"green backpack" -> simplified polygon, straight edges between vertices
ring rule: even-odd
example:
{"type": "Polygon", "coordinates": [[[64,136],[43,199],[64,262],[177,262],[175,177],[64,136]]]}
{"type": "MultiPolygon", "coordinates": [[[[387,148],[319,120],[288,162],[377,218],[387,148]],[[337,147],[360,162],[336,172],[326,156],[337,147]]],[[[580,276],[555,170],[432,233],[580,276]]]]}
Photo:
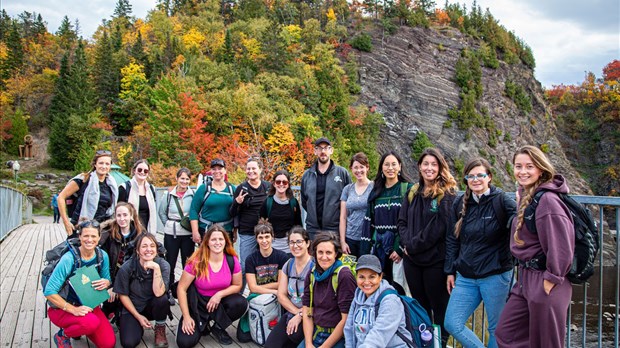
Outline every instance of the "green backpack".
{"type": "MultiPolygon", "coordinates": [[[[331,279],[334,292],[337,294],[339,272],[344,268],[348,268],[352,273],[354,278],[356,277],[356,268],[357,260],[356,256],[347,254],[343,254],[339,259],[342,263],[342,265],[335,269],[331,279]]],[[[315,265],[310,272],[310,303],[308,316],[312,316],[313,300],[313,295],[315,283],[314,271],[315,265]]]]}

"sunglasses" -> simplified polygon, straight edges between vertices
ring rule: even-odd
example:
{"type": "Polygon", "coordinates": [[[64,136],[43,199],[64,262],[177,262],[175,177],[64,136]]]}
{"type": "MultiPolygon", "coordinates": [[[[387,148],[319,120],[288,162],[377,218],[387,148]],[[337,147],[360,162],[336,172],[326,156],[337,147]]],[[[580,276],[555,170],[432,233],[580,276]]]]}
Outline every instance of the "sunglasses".
{"type": "Polygon", "coordinates": [[[78,223],[77,227],[80,231],[84,228],[88,228],[91,227],[99,229],[100,224],[98,221],[94,220],[87,220],[79,223],[78,223]]]}
{"type": "Polygon", "coordinates": [[[96,155],[99,156],[111,156],[111,151],[107,150],[98,150],[97,152],[96,150],[96,155]]]}
{"type": "Polygon", "coordinates": [[[472,175],[466,175],[464,178],[469,181],[477,180],[481,180],[487,178],[488,176],[488,174],[484,173],[478,173],[480,174],[472,175]]]}
{"type": "Polygon", "coordinates": [[[289,181],[288,183],[288,180],[276,180],[274,181],[276,185],[288,185],[289,181]]]}
{"type": "Polygon", "coordinates": [[[147,173],[149,173],[149,169],[139,168],[138,168],[135,170],[139,173],[149,174],[147,173]]]}

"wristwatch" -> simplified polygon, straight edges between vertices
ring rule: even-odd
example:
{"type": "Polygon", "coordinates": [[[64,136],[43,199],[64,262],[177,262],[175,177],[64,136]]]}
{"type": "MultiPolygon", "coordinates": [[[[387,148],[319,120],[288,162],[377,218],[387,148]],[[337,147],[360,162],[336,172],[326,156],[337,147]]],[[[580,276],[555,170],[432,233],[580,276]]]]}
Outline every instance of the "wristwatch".
{"type": "Polygon", "coordinates": [[[303,317],[302,311],[299,311],[298,315],[301,317],[303,317]]]}

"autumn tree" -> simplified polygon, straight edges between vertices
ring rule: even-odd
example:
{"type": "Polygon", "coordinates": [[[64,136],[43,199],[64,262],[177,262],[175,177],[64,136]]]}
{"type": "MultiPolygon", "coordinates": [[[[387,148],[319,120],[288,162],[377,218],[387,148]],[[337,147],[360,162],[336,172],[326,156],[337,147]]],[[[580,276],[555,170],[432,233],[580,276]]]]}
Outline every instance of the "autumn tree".
{"type": "Polygon", "coordinates": [[[4,45],[6,48],[6,54],[4,58],[0,53],[0,89],[4,86],[5,81],[14,74],[17,73],[22,66],[24,57],[22,39],[19,33],[17,25],[14,20],[11,25],[4,45]]]}
{"type": "Polygon", "coordinates": [[[603,69],[603,77],[604,81],[611,81],[616,80],[620,81],[620,60],[616,59],[606,65],[603,69]]]}

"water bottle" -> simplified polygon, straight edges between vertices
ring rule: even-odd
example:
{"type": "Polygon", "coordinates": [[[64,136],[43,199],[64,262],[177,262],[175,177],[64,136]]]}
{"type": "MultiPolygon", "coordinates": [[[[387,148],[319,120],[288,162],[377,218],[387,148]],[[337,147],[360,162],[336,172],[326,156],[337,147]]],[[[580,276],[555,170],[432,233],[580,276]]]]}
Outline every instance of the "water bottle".
{"type": "Polygon", "coordinates": [[[433,343],[433,334],[427,329],[425,324],[423,322],[419,327],[420,334],[421,340],[421,346],[424,347],[432,347],[433,343]]]}

